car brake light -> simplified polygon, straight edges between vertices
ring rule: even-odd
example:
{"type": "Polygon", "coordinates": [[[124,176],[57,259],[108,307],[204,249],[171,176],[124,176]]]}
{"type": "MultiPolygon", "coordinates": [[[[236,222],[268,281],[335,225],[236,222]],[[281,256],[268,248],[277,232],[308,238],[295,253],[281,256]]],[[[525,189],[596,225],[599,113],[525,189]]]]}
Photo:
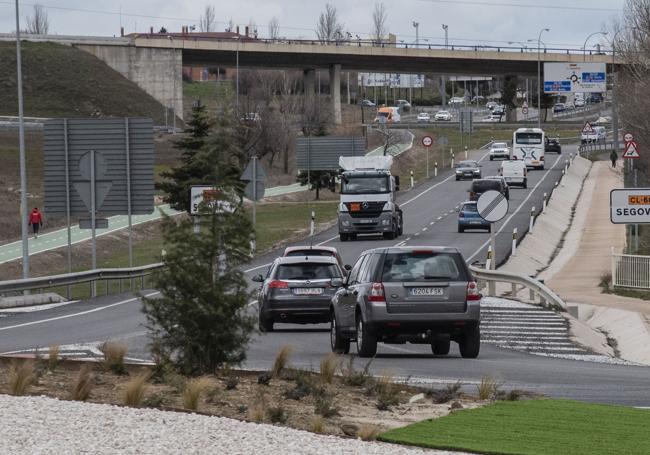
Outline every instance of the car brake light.
{"type": "Polygon", "coordinates": [[[544,161],[544,156],[541,156],[540,161],[544,161]]]}
{"type": "Polygon", "coordinates": [[[385,292],[384,287],[382,283],[373,283],[368,299],[369,301],[374,302],[385,302],[385,292]]]}
{"type": "Polygon", "coordinates": [[[469,301],[476,301],[481,299],[481,296],[479,292],[478,287],[476,282],[473,281],[468,283],[467,288],[467,293],[466,300],[469,301]]]}
{"type": "Polygon", "coordinates": [[[268,287],[271,289],[288,289],[288,284],[286,281],[276,280],[272,280],[271,282],[270,280],[268,287]]]}

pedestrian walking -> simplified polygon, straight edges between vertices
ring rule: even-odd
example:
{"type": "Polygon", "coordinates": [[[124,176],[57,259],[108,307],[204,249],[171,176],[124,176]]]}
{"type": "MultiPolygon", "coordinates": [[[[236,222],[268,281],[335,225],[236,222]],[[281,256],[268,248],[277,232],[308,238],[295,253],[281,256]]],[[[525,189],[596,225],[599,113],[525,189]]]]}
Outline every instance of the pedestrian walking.
{"type": "Polygon", "coordinates": [[[610,155],[610,159],[612,163],[612,167],[615,168],[616,166],[616,162],[618,158],[618,156],[616,150],[612,150],[611,154],[610,155]]]}
{"type": "Polygon", "coordinates": [[[38,237],[39,230],[43,223],[43,219],[41,213],[36,206],[32,211],[29,216],[29,223],[32,227],[35,238],[36,240],[38,237]]]}

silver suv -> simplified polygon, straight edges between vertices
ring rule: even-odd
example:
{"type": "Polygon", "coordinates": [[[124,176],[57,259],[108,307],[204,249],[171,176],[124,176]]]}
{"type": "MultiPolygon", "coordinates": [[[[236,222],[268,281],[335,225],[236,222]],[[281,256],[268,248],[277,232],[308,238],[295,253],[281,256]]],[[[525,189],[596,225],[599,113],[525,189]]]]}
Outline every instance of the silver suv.
{"type": "Polygon", "coordinates": [[[434,355],[447,355],[450,348],[450,340],[458,343],[462,358],[477,358],[480,348],[480,295],[477,284],[460,252],[456,248],[440,247],[392,247],[364,251],[344,282],[332,284],[344,286],[337,291],[332,300],[330,337],[332,350],[338,353],[348,353],[351,340],[356,340],[357,350],[360,357],[370,357],[375,356],[378,342],[430,344],[434,355]]]}

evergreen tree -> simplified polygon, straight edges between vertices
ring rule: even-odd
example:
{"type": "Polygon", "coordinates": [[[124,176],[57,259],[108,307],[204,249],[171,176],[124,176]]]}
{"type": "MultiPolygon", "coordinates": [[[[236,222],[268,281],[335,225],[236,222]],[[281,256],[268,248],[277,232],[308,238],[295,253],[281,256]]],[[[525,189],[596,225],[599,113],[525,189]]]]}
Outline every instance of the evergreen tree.
{"type": "Polygon", "coordinates": [[[200,209],[201,231],[199,235],[193,234],[193,222],[189,220],[176,221],[168,216],[163,220],[163,234],[167,254],[165,258],[166,267],[154,275],[154,284],[161,294],[161,298],[145,299],[143,309],[155,345],[185,374],[211,373],[226,363],[238,363],[245,359],[246,348],[254,325],[254,319],[245,311],[251,297],[245,276],[240,267],[249,260],[252,226],[242,204],[240,180],[242,152],[236,141],[234,127],[222,120],[204,147],[194,154],[191,163],[205,168],[205,180],[200,183],[215,185],[217,199],[235,209],[234,212],[220,210],[218,204],[202,204],[200,209]]]}
{"type": "Polygon", "coordinates": [[[333,192],[335,191],[335,180],[337,173],[333,171],[323,171],[313,170],[308,173],[307,171],[300,171],[297,177],[297,180],[302,186],[309,185],[309,190],[316,190],[315,200],[319,200],[320,189],[326,188],[333,192]]]}
{"type": "Polygon", "coordinates": [[[184,136],[175,142],[174,147],[182,151],[180,166],[161,173],[161,177],[165,180],[155,186],[166,194],[164,200],[177,210],[189,211],[190,187],[194,185],[207,184],[206,178],[210,170],[202,167],[200,163],[195,160],[196,154],[205,149],[207,140],[214,126],[214,122],[209,117],[206,106],[197,101],[192,110],[192,116],[188,123],[188,127],[184,136]]]}

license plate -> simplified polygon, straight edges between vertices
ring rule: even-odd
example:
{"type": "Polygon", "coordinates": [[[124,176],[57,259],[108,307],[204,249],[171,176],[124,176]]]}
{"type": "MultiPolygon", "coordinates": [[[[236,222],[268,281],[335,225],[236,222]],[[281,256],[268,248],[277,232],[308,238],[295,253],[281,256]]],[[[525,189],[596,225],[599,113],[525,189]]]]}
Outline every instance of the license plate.
{"type": "Polygon", "coordinates": [[[410,290],[411,295],[416,296],[442,296],[443,294],[443,288],[431,287],[428,287],[424,288],[411,288],[411,292],[410,290]]]}
{"type": "Polygon", "coordinates": [[[294,294],[299,295],[318,295],[322,294],[323,290],[323,288],[294,288],[293,290],[294,294]]]}
{"type": "Polygon", "coordinates": [[[470,221],[470,224],[482,224],[481,221],[470,221]]]}
{"type": "Polygon", "coordinates": [[[367,224],[371,224],[375,221],[371,219],[362,219],[358,221],[360,222],[358,223],[367,224]]]}

